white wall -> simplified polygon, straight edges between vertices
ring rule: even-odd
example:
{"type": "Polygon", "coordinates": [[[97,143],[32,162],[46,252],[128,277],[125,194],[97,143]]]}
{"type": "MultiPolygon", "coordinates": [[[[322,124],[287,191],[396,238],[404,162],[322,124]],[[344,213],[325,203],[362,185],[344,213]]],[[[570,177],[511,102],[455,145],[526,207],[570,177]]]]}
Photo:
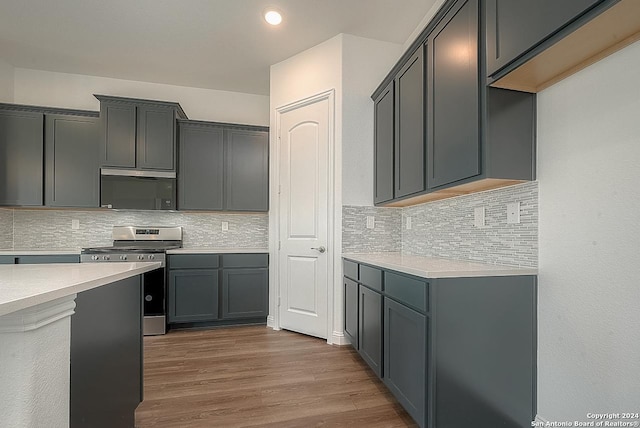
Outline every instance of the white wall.
{"type": "Polygon", "coordinates": [[[640,254],[640,119],[640,42],[623,50],[538,94],[539,246],[539,337],[538,414],[548,421],[566,421],[585,420],[588,412],[638,412],[640,408],[640,254]]]}
{"type": "Polygon", "coordinates": [[[373,206],[374,111],[371,95],[394,65],[403,52],[401,45],[344,34],[342,56],[343,118],[342,141],[342,179],[343,205],[373,206]]]}
{"type": "Polygon", "coordinates": [[[13,103],[14,95],[14,68],[12,65],[5,62],[0,59],[0,102],[13,103]]]}
{"type": "Polygon", "coordinates": [[[15,68],[14,102],[20,104],[35,105],[93,110],[99,110],[99,103],[92,94],[99,94],[179,102],[190,119],[269,126],[269,96],[257,95],[135,81],[74,74],[51,72],[20,68],[15,68]]]}
{"type": "Polygon", "coordinates": [[[447,0],[435,0],[434,4],[421,21],[403,45],[402,50],[403,52],[406,51],[413,42],[420,34],[445,2],[447,0]]]}

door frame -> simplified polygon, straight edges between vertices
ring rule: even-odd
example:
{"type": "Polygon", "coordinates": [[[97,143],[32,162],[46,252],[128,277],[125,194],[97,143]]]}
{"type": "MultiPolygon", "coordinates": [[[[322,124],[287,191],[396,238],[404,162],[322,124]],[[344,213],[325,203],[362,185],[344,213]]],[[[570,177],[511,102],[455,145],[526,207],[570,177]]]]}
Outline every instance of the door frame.
{"type": "Polygon", "coordinates": [[[281,128],[281,118],[284,113],[324,100],[328,100],[328,146],[328,186],[327,217],[328,222],[327,245],[327,343],[343,345],[348,343],[343,333],[342,320],[343,315],[341,294],[336,293],[336,276],[341,276],[342,214],[341,163],[341,137],[336,131],[336,123],[335,88],[274,108],[275,126],[270,128],[270,201],[269,224],[269,314],[266,325],[276,330],[281,330],[279,309],[280,297],[280,273],[278,244],[280,237],[280,154],[281,144],[279,136],[281,128]]]}

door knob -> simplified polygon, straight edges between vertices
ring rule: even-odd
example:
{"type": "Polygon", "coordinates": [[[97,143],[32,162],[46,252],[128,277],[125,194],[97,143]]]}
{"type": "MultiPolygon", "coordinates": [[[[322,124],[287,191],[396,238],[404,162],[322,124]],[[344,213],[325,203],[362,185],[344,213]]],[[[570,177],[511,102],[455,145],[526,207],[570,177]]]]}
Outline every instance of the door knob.
{"type": "Polygon", "coordinates": [[[321,253],[324,253],[326,250],[324,246],[319,246],[321,247],[314,247],[310,248],[318,251],[321,253]]]}

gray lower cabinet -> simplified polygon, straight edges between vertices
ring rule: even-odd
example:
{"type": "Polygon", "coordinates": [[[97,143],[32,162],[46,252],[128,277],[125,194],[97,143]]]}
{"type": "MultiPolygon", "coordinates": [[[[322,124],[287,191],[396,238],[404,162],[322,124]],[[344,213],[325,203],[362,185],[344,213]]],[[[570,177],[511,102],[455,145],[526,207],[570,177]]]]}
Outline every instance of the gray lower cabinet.
{"type": "Polygon", "coordinates": [[[178,120],[179,163],[178,174],[178,210],[268,211],[268,129],[261,127],[251,127],[200,121],[178,120]]]}
{"type": "Polygon", "coordinates": [[[53,207],[99,207],[100,191],[98,160],[99,130],[99,118],[90,116],[52,115],[46,114],[45,122],[45,205],[53,207]]]}
{"type": "Polygon", "coordinates": [[[16,262],[16,257],[14,256],[10,256],[0,255],[0,265],[7,264],[15,264],[16,262]]]}
{"type": "Polygon", "coordinates": [[[184,325],[222,325],[248,323],[265,323],[268,312],[268,254],[252,253],[230,254],[170,254],[168,258],[168,289],[167,302],[169,323],[175,326],[184,325]]]}
{"type": "Polygon", "coordinates": [[[61,263],[80,263],[80,256],[78,255],[68,254],[70,255],[20,255],[15,258],[15,264],[38,264],[61,263]]]}
{"type": "Polygon", "coordinates": [[[169,323],[205,321],[210,321],[218,319],[219,293],[218,289],[219,281],[217,269],[195,269],[191,270],[169,270],[168,307],[168,319],[169,323]]]}
{"type": "Polygon", "coordinates": [[[43,178],[44,144],[43,132],[44,114],[39,112],[17,111],[0,107],[0,158],[0,205],[9,206],[41,206],[43,202],[43,178]]]}
{"type": "Polygon", "coordinates": [[[486,23],[487,65],[487,75],[490,76],[524,54],[568,24],[594,5],[602,2],[602,0],[538,0],[534,2],[527,0],[513,0],[507,1],[487,0],[485,16],[486,23]]]}
{"type": "Polygon", "coordinates": [[[528,427],[536,414],[536,349],[537,345],[536,276],[518,276],[427,279],[344,260],[345,274],[359,272],[357,282],[345,276],[345,302],[349,302],[349,285],[359,283],[359,297],[357,305],[345,304],[345,321],[358,317],[359,353],[378,375],[399,402],[422,428],[465,427],[493,428],[499,426],[528,427]]]}
{"type": "Polygon", "coordinates": [[[358,323],[359,313],[358,309],[359,303],[358,301],[359,297],[359,286],[357,282],[345,277],[343,280],[344,292],[345,313],[344,332],[345,335],[355,349],[358,349],[358,323]]]}
{"type": "Polygon", "coordinates": [[[383,299],[382,294],[360,284],[359,288],[358,317],[358,349],[362,357],[379,377],[383,377],[383,357],[382,353],[383,331],[383,299]]]}
{"type": "Polygon", "coordinates": [[[265,318],[268,314],[268,268],[244,268],[226,269],[222,270],[223,283],[222,281],[222,319],[265,318]]]}
{"type": "Polygon", "coordinates": [[[427,363],[426,356],[427,330],[426,326],[427,320],[426,316],[391,299],[385,297],[384,304],[384,383],[408,412],[418,423],[422,427],[426,426],[425,417],[427,402],[425,398],[426,394],[426,379],[427,363]]]}

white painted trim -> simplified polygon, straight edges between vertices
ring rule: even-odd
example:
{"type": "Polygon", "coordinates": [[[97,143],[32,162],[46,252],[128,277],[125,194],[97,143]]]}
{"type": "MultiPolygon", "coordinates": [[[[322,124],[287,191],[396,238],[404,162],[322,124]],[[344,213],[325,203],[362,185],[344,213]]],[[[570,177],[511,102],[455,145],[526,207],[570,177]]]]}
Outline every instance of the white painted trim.
{"type": "Polygon", "coordinates": [[[276,327],[275,320],[274,316],[270,315],[267,318],[267,327],[272,329],[275,330],[280,330],[280,328],[278,327],[276,327]]]}
{"type": "Polygon", "coordinates": [[[275,108],[275,129],[271,128],[270,175],[269,245],[270,249],[270,294],[273,298],[269,318],[273,319],[272,329],[278,330],[281,328],[278,302],[281,296],[279,278],[280,272],[278,243],[280,236],[280,208],[279,199],[280,177],[280,143],[281,117],[283,113],[328,99],[329,140],[328,167],[328,195],[334,196],[329,198],[327,208],[328,214],[327,257],[327,324],[326,337],[329,344],[333,343],[333,336],[329,333],[333,331],[334,319],[334,266],[336,253],[340,256],[341,248],[336,246],[336,240],[341,246],[341,227],[338,240],[335,239],[335,224],[341,224],[341,192],[335,188],[336,184],[341,185],[341,180],[334,176],[341,160],[341,147],[336,147],[336,143],[335,88],[322,92],[275,108]]]}
{"type": "Polygon", "coordinates": [[[46,326],[64,318],[69,317],[75,313],[74,309],[76,306],[75,299],[77,295],[73,294],[65,297],[7,314],[0,317],[0,333],[21,333],[36,330],[46,326]]]}
{"type": "Polygon", "coordinates": [[[343,332],[335,331],[334,330],[332,337],[332,344],[340,346],[350,345],[351,343],[350,342],[346,337],[343,332]]]}

